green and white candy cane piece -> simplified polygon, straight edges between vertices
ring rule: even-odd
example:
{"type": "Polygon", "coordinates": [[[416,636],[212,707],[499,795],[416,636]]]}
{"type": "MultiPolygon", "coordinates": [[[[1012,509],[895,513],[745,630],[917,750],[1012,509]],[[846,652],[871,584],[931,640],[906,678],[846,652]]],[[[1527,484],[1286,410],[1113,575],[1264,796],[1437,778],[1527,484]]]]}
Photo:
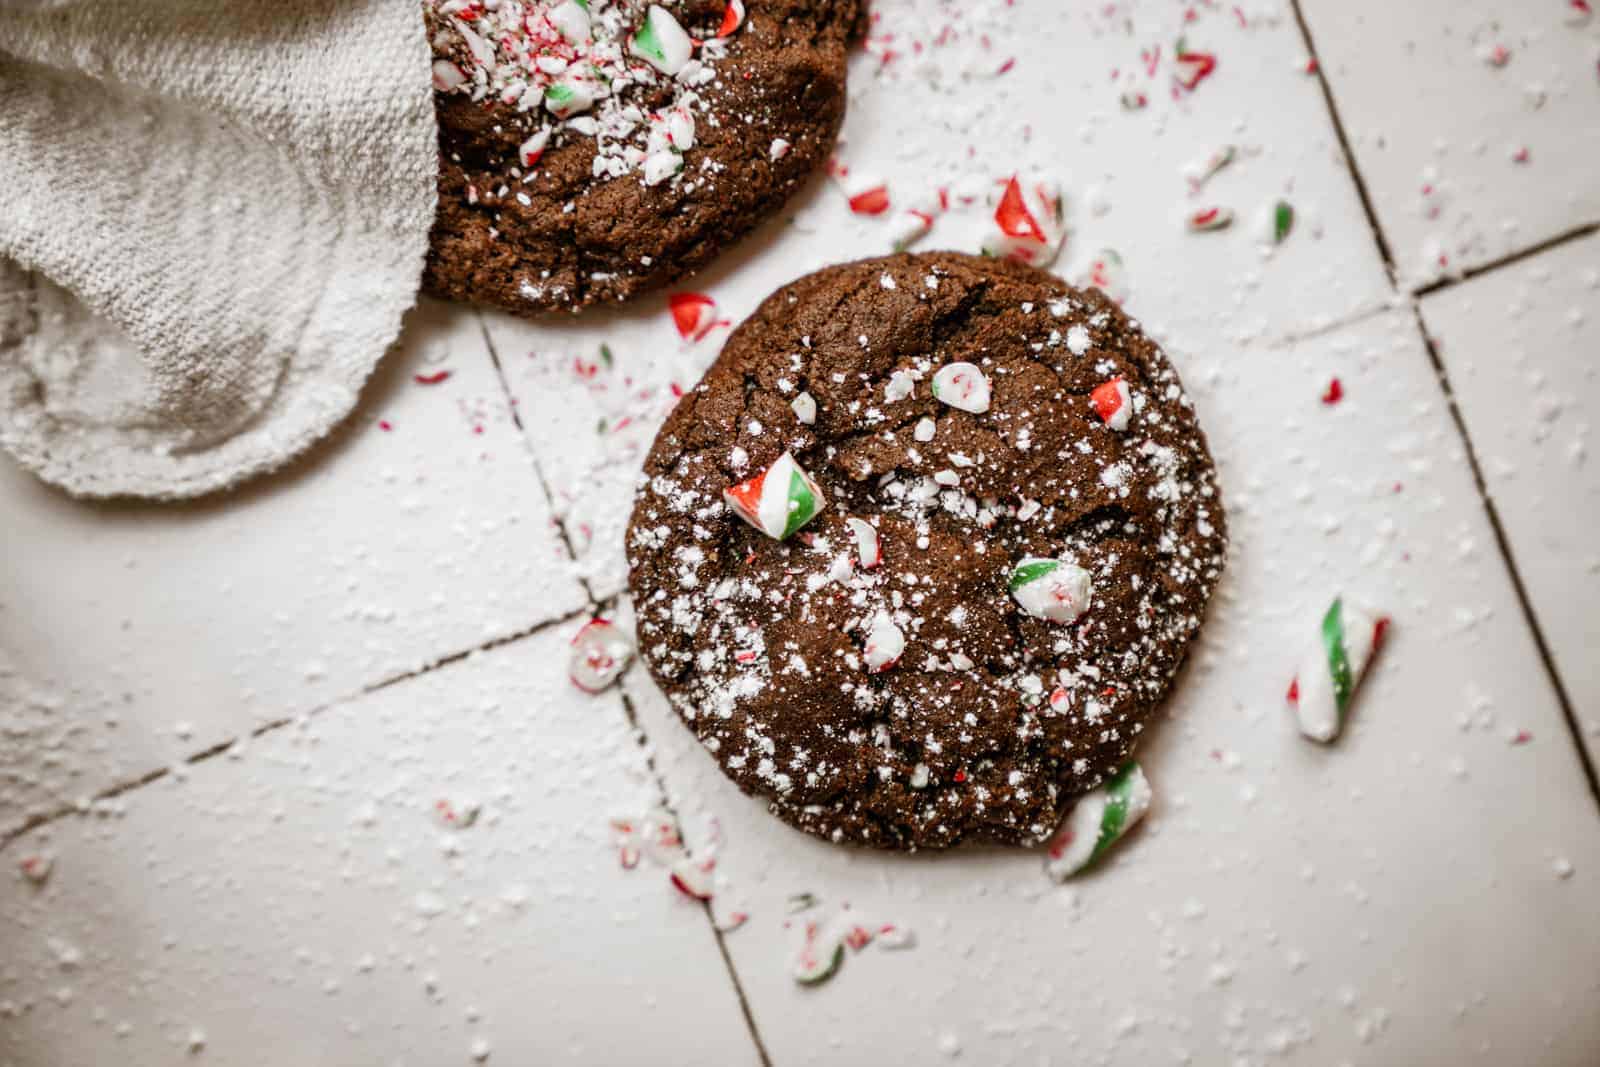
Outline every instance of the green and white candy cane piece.
{"type": "Polygon", "coordinates": [[[1272,239],[1274,244],[1281,244],[1286,240],[1292,231],[1295,219],[1294,207],[1288,202],[1279,200],[1272,208],[1272,239]]]}
{"type": "Polygon", "coordinates": [[[1289,689],[1288,698],[1295,711],[1299,730],[1309,739],[1323,743],[1334,741],[1343,730],[1354,694],[1387,630],[1389,619],[1338,596],[1323,615],[1315,649],[1307,655],[1289,689]]]}
{"type": "Polygon", "coordinates": [[[1130,760],[1106,783],[1079,798],[1069,815],[1050,840],[1045,865],[1046,873],[1056,881],[1063,881],[1085,870],[1099,860],[1110,847],[1140,821],[1148,810],[1152,796],[1151,788],[1137,763],[1130,760]]]}
{"type": "Polygon", "coordinates": [[[790,453],[785,452],[764,472],[723,492],[724,501],[741,519],[768,536],[778,540],[785,540],[817,516],[825,508],[825,498],[819,485],[798,464],[790,453]]]}
{"type": "Polygon", "coordinates": [[[806,922],[803,940],[792,962],[791,973],[797,982],[804,985],[815,985],[826,981],[836,974],[844,961],[845,947],[841,931],[832,928],[833,923],[806,922]]]}
{"type": "Polygon", "coordinates": [[[679,73],[689,61],[693,50],[693,42],[673,16],[658,5],[651,5],[642,24],[629,43],[630,54],[645,61],[661,73],[670,77],[679,73]]]}
{"type": "Polygon", "coordinates": [[[564,119],[587,110],[594,104],[595,96],[591,86],[578,79],[570,79],[551,84],[545,91],[544,102],[547,109],[558,119],[564,119]]]}
{"type": "Polygon", "coordinates": [[[1027,557],[1014,566],[1008,578],[1008,589],[1021,608],[1029,614],[1059,624],[1072,623],[1089,608],[1091,596],[1091,575],[1072,560],[1027,557]]]}

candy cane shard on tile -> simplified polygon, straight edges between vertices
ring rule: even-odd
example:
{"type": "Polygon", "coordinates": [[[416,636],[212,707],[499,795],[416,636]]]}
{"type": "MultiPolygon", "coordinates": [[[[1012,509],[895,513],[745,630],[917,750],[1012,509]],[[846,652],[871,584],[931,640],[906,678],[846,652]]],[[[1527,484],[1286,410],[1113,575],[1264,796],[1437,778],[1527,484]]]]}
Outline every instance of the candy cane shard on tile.
{"type": "Polygon", "coordinates": [[[1138,763],[1130,760],[1106,783],[1080,797],[1067,817],[1048,842],[1045,863],[1046,874],[1058,882],[1067,880],[1092,866],[1122,837],[1142,819],[1150,805],[1153,793],[1138,763]]]}
{"type": "Polygon", "coordinates": [[[982,246],[984,255],[1011,260],[1038,267],[1047,267],[1057,259],[1066,235],[1063,202],[1059,185],[1050,179],[1038,177],[1025,179],[1013,174],[1006,182],[992,218],[992,227],[982,246]]]}
{"type": "Polygon", "coordinates": [[[1293,231],[1295,220],[1295,212],[1293,207],[1288,201],[1280,200],[1269,207],[1265,229],[1270,242],[1276,246],[1285,242],[1293,231]]]}
{"type": "Polygon", "coordinates": [[[968,362],[954,362],[943,365],[934,375],[932,381],[932,391],[935,398],[946,405],[971,413],[981,414],[989,410],[991,399],[991,388],[989,378],[975,365],[968,362]]]}
{"type": "Polygon", "coordinates": [[[569,679],[580,689],[591,694],[602,692],[616,681],[631,660],[634,652],[633,640],[624,630],[602,617],[597,617],[584,625],[572,639],[569,663],[569,679]]]}
{"type": "Polygon", "coordinates": [[[1007,585],[1012,597],[1027,614],[1059,624],[1072,623],[1089,609],[1092,593],[1091,575],[1073,560],[1027,557],[1015,565],[1009,573],[1007,585]]]}
{"type": "Polygon", "coordinates": [[[1230,226],[1234,220],[1234,214],[1231,209],[1219,206],[1213,206],[1190,213],[1186,217],[1186,228],[1192,232],[1209,232],[1224,229],[1230,226]]]}
{"type": "Polygon", "coordinates": [[[1341,596],[1335,598],[1323,615],[1314,648],[1305,657],[1287,695],[1302,735],[1325,744],[1334,740],[1343,732],[1354,695],[1387,631],[1391,620],[1341,596]]]}
{"type": "Polygon", "coordinates": [[[693,52],[694,43],[675,18],[662,7],[653,4],[649,8],[643,22],[629,42],[629,53],[649,64],[661,73],[670,77],[678,74],[688,62],[693,52]]]}
{"type": "Polygon", "coordinates": [[[1188,91],[1192,91],[1216,70],[1217,62],[1214,54],[1190,50],[1184,41],[1180,40],[1177,45],[1174,63],[1174,79],[1179,86],[1188,91]]]}
{"type": "Polygon", "coordinates": [[[815,985],[826,981],[836,975],[843,963],[845,954],[845,946],[842,938],[830,934],[823,928],[823,924],[814,920],[806,922],[800,945],[791,962],[791,974],[798,983],[805,985],[815,985]]]}
{"type": "Polygon", "coordinates": [[[54,858],[48,854],[38,853],[21,857],[18,863],[18,869],[25,879],[35,885],[43,885],[51,876],[54,866],[54,858]]]}
{"type": "Polygon", "coordinates": [[[723,491],[724,502],[740,518],[759,531],[777,540],[784,540],[798,531],[823,510],[826,502],[820,486],[799,465],[790,453],[786,452],[761,474],[723,491]]]}
{"type": "Polygon", "coordinates": [[[1219,173],[1237,159],[1238,151],[1234,145],[1225,145],[1200,162],[1189,165],[1185,171],[1185,177],[1192,196],[1198,193],[1219,173]]]}
{"type": "Polygon", "coordinates": [[[668,299],[669,308],[677,333],[686,341],[697,342],[705,338],[717,325],[715,301],[707,294],[696,292],[678,292],[670,295],[668,299]]]}
{"type": "Polygon", "coordinates": [[[827,167],[829,175],[845,196],[852,213],[867,216],[879,216],[888,212],[891,206],[891,199],[886,181],[874,174],[855,169],[834,156],[829,161],[827,167]]]}
{"type": "Polygon", "coordinates": [[[881,561],[881,554],[877,529],[861,518],[849,517],[845,521],[856,545],[858,563],[864,569],[870,569],[877,566],[881,561]]]}
{"type": "Polygon", "coordinates": [[[482,804],[474,798],[462,796],[438,798],[433,805],[433,814],[436,822],[443,828],[459,830],[469,828],[477,822],[482,810],[482,804]]]}
{"type": "Polygon", "coordinates": [[[1085,278],[1085,284],[1098,289],[1118,304],[1125,302],[1130,294],[1127,271],[1122,256],[1114,249],[1107,248],[1101,250],[1091,262],[1085,278]]]}
{"type": "Polygon", "coordinates": [[[1124,378],[1118,376],[1099,385],[1091,392],[1090,403],[1107,427],[1118,432],[1126,430],[1130,422],[1133,409],[1131,394],[1124,378]]]}
{"type": "Polygon", "coordinates": [[[907,250],[932,230],[936,220],[949,209],[949,193],[942,188],[933,193],[913,202],[908,206],[898,211],[891,222],[890,237],[893,250],[898,252],[907,250]]]}

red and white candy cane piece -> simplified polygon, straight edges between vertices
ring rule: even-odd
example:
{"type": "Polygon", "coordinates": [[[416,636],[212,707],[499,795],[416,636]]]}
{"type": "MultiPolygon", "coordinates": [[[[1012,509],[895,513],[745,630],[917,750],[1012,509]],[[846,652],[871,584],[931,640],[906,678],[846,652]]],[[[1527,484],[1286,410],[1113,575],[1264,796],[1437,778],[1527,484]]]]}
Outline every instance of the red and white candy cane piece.
{"type": "Polygon", "coordinates": [[[1088,868],[1135,825],[1147,813],[1152,797],[1152,790],[1137,763],[1129,760],[1110,781],[1079,798],[1066,819],[1050,840],[1045,863],[1046,873],[1056,881],[1063,881],[1088,868]]]}
{"type": "Polygon", "coordinates": [[[674,888],[686,896],[699,901],[709,901],[713,898],[715,857],[696,860],[685,855],[671,865],[669,879],[674,888]]]}
{"type": "Polygon", "coordinates": [[[1354,695],[1387,631],[1389,619],[1342,597],[1336,597],[1322,617],[1314,650],[1307,654],[1288,692],[1288,701],[1293,706],[1301,733],[1309,739],[1323,743],[1334,741],[1343,730],[1354,695]]]}
{"type": "Polygon", "coordinates": [[[983,244],[984,254],[1037,266],[1048,266],[1058,255],[1065,237],[1063,206],[1059,187],[1049,179],[1037,178],[1024,180],[1015,174],[1006,181],[993,217],[993,228],[983,244]]]}
{"type": "Polygon", "coordinates": [[[722,21],[716,34],[717,38],[727,38],[737,31],[746,19],[746,13],[745,6],[742,0],[727,0],[724,10],[722,21]]]}
{"type": "Polygon", "coordinates": [[[1590,0],[1568,0],[1565,21],[1568,26],[1579,27],[1586,25],[1592,17],[1594,9],[1590,0]]]}
{"type": "Polygon", "coordinates": [[[904,634],[887,613],[880,612],[873,620],[865,638],[863,658],[869,673],[878,673],[890,669],[898,662],[906,646],[906,639],[904,634]]]}
{"type": "Polygon", "coordinates": [[[989,410],[991,399],[991,388],[989,380],[979,367],[969,362],[955,362],[944,365],[935,373],[932,380],[932,391],[935,398],[944,404],[970,413],[981,414],[989,410]]]}
{"type": "Polygon", "coordinates": [[[1129,426],[1133,409],[1131,395],[1125,380],[1119,376],[1101,384],[1091,391],[1090,403],[1108,428],[1121,432],[1129,426]]]}
{"type": "Polygon", "coordinates": [[[1086,284],[1099,289],[1114,301],[1120,304],[1126,301],[1130,292],[1127,271],[1121,256],[1116,250],[1107,248],[1101,250],[1091,262],[1086,277],[1086,284]]]}
{"type": "Polygon", "coordinates": [[[618,849],[620,866],[627,871],[637,866],[642,855],[642,842],[643,838],[640,823],[631,817],[613,817],[608,821],[614,847],[618,849]]]}
{"type": "Polygon", "coordinates": [[[601,692],[613,683],[627,666],[633,654],[633,641],[623,630],[604,618],[595,618],[584,625],[572,639],[569,663],[569,678],[578,688],[590,693],[601,692]]]}
{"type": "Polygon", "coordinates": [[[1210,53],[1190,51],[1180,41],[1175,58],[1174,79],[1185,90],[1193,91],[1199,83],[1212,74],[1217,66],[1216,57],[1210,53]]]}
{"type": "Polygon", "coordinates": [[[439,92],[450,92],[466,83],[467,78],[463,71],[454,63],[448,60],[440,59],[435,61],[432,66],[432,80],[433,88],[439,92]]]}
{"type": "Polygon", "coordinates": [[[881,554],[877,530],[869,523],[859,518],[851,517],[845,520],[856,545],[859,564],[864,569],[870,569],[881,563],[881,554]]]}
{"type": "Polygon", "coordinates": [[[550,132],[549,128],[543,128],[529,137],[519,148],[519,159],[523,167],[533,167],[538,163],[546,148],[550,137],[550,132]]]}
{"type": "Polygon", "coordinates": [[[715,301],[707,294],[696,292],[678,292],[670,295],[668,299],[669,307],[675,327],[680,336],[687,341],[698,342],[708,335],[717,325],[715,301]]]}
{"type": "Polygon", "coordinates": [[[1231,209],[1219,206],[1213,206],[1190,213],[1186,218],[1186,227],[1193,232],[1206,232],[1224,229],[1231,225],[1234,220],[1234,214],[1231,209]]]}
{"type": "Polygon", "coordinates": [[[936,193],[923,197],[896,213],[891,223],[890,237],[894,252],[904,251],[930,232],[936,220],[948,210],[949,196],[947,190],[941,188],[936,193]]]}
{"type": "Polygon", "coordinates": [[[436,822],[442,827],[449,829],[465,829],[475,824],[481,812],[481,803],[472,797],[441,797],[434,802],[433,811],[436,822]]]}
{"type": "Polygon", "coordinates": [[[21,874],[30,882],[36,885],[41,885],[48,880],[52,872],[54,863],[53,857],[43,853],[24,856],[19,860],[18,867],[21,874]]]}
{"type": "Polygon", "coordinates": [[[824,509],[826,503],[821,487],[786,451],[767,470],[748,480],[723,491],[724,502],[739,518],[769,537],[782,541],[796,533],[824,509]]]}

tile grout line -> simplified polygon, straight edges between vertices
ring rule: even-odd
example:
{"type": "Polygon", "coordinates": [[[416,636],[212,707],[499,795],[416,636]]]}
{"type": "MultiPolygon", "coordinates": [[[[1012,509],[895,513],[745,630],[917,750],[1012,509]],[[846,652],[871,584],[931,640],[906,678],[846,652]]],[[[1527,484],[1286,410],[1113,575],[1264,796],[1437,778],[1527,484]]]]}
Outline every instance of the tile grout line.
{"type": "MultiPolygon", "coordinates": [[[[559,517],[555,501],[538,456],[527,436],[497,349],[481,312],[475,312],[484,344],[505,397],[512,420],[518,431],[545,496],[562,543],[572,563],[577,564],[577,555],[564,519],[559,517]]],[[[762,1067],[772,1067],[772,1062],[736,967],[728,950],[724,932],[717,927],[708,902],[702,902],[702,909],[736,996],[742,1016],[762,1067]]],[[[678,814],[670,799],[664,776],[656,764],[648,735],[642,726],[633,703],[619,678],[617,684],[623,714],[641,749],[661,803],[677,820],[678,814]]],[[[588,599],[587,609],[598,615],[603,607],[585,576],[579,575],[578,580],[588,599]]]]}
{"type": "Polygon", "coordinates": [[[1352,148],[1339,110],[1335,102],[1331,86],[1302,9],[1302,0],[1291,0],[1291,7],[1304,44],[1310,57],[1341,152],[1353,181],[1368,224],[1392,287],[1397,287],[1395,261],[1387,238],[1378,221],[1371,195],[1352,148]]]}
{"type": "Polygon", "coordinates": [[[1575,227],[1527,247],[1511,252],[1491,261],[1468,268],[1457,274],[1440,278],[1415,288],[1411,293],[1412,299],[1420,299],[1452,288],[1482,276],[1519,263],[1560,247],[1600,233],[1600,222],[1591,222],[1575,227]]]}
{"type": "MultiPolygon", "coordinates": [[[[169,777],[177,765],[197,766],[227,752],[244,740],[255,740],[301,720],[320,715],[366,696],[452,665],[476,654],[505,647],[567,623],[590,610],[590,604],[580,608],[436,658],[362,685],[351,691],[316,704],[300,712],[259,723],[239,735],[218,741],[167,766],[156,768],[104,788],[88,797],[90,804],[122,796],[169,777]]],[[[0,831],[0,852],[29,833],[84,811],[78,803],[61,805],[28,816],[14,828],[0,831]]]]}
{"type": "Polygon", "coordinates": [[[1435,340],[1428,329],[1420,304],[1413,302],[1413,308],[1416,324],[1443,391],[1452,420],[1465,447],[1466,457],[1499,550],[1506,564],[1513,588],[1572,738],[1581,767],[1596,805],[1600,808],[1600,776],[1586,746],[1577,714],[1558,669],[1513,556],[1510,545],[1460,408],[1457,402],[1435,340]]]}
{"type": "MultiPolygon", "coordinates": [[[[1474,482],[1520,607],[1565,720],[1582,771],[1596,805],[1600,808],[1600,775],[1585,743],[1578,719],[1521,576],[1483,473],[1477,453],[1434,338],[1429,334],[1421,307],[1422,297],[1523,260],[1554,247],[1600,231],[1600,224],[1587,225],[1463,273],[1459,278],[1445,279],[1405,294],[1453,422],[1463,446],[1474,482]]],[[[1399,285],[1391,247],[1376,214],[1370,193],[1350,142],[1302,8],[1302,0],[1291,0],[1292,9],[1305,46],[1312,60],[1334,130],[1368,222],[1369,228],[1392,285],[1398,291],[1399,285]]]]}

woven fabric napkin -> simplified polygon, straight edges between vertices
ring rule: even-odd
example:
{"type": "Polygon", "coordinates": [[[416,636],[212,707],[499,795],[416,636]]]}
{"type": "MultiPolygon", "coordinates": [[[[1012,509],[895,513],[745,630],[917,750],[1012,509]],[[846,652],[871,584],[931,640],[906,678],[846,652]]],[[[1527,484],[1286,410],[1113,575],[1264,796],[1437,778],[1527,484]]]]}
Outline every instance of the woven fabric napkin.
{"type": "Polygon", "coordinates": [[[279,465],[322,436],[350,411],[366,378],[391,343],[416,295],[434,209],[437,161],[428,46],[417,0],[0,0],[0,444],[29,470],[77,495],[182,498],[217,490],[279,465]]]}

